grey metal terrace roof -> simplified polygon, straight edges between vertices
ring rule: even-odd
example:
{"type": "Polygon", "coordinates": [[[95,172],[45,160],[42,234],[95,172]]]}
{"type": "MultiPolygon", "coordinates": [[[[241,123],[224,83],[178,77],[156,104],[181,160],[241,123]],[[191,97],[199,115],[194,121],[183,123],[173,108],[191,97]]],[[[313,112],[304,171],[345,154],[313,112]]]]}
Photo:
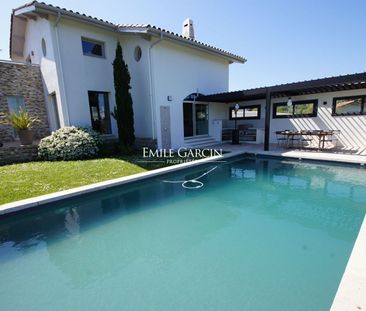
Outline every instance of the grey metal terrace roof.
{"type": "MultiPolygon", "coordinates": [[[[208,52],[225,58],[232,62],[245,63],[247,59],[216,47],[204,43],[199,41],[184,37],[183,36],[165,29],[149,24],[117,24],[84,14],[42,2],[34,1],[28,3],[13,10],[12,17],[13,18],[14,14],[23,14],[26,16],[32,13],[29,11],[34,11],[49,14],[62,14],[62,15],[72,19],[76,19],[83,22],[93,24],[109,30],[128,33],[130,32],[135,33],[144,33],[156,36],[162,36],[178,43],[208,52]]],[[[11,29],[10,42],[12,39],[12,31],[11,29]]],[[[11,54],[11,41],[10,43],[10,56],[11,54]]]]}
{"type": "Polygon", "coordinates": [[[321,93],[357,89],[366,88],[366,72],[351,74],[303,81],[284,84],[269,86],[230,92],[220,93],[202,96],[199,96],[196,100],[208,102],[221,102],[226,103],[237,102],[247,100],[264,99],[268,90],[273,98],[321,93]]]}

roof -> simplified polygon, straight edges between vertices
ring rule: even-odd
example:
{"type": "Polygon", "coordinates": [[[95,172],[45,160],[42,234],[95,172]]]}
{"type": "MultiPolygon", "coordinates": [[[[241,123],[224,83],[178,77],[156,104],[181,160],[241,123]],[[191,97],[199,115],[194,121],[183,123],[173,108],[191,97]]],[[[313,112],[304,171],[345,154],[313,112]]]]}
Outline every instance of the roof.
{"type": "Polygon", "coordinates": [[[283,97],[312,94],[348,90],[366,88],[366,72],[357,73],[317,79],[270,86],[243,90],[231,92],[220,93],[203,96],[199,96],[196,100],[208,102],[220,102],[229,103],[247,100],[264,99],[268,90],[270,92],[272,97],[283,97]]]}
{"type": "Polygon", "coordinates": [[[28,3],[13,10],[11,23],[10,46],[10,56],[12,45],[11,46],[13,22],[13,16],[21,14],[25,16],[35,13],[51,14],[55,15],[60,14],[64,17],[71,19],[75,19],[82,22],[91,24],[113,31],[125,33],[144,33],[149,35],[162,37],[190,47],[194,48],[225,58],[231,62],[245,63],[246,59],[240,56],[202,42],[195,40],[156,26],[148,24],[117,24],[84,14],[42,2],[34,1],[28,3]]]}

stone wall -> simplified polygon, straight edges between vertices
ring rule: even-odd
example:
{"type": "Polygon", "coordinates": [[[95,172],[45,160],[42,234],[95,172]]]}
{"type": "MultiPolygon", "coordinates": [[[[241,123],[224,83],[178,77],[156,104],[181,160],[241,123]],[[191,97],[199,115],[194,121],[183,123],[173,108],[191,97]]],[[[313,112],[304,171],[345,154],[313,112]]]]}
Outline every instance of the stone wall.
{"type": "Polygon", "coordinates": [[[33,161],[37,159],[38,151],[38,146],[36,145],[30,145],[28,146],[8,146],[0,147],[0,165],[1,165],[24,162],[33,161]]]}
{"type": "MultiPolygon", "coordinates": [[[[33,128],[34,132],[35,138],[41,138],[47,136],[49,133],[49,126],[41,75],[39,66],[35,65],[3,61],[0,61],[0,113],[8,113],[8,96],[22,96],[24,99],[25,106],[30,115],[38,118],[40,122],[35,124],[33,128]]],[[[15,138],[12,126],[0,124],[0,141],[5,142],[10,141],[14,141],[15,138]]]]}

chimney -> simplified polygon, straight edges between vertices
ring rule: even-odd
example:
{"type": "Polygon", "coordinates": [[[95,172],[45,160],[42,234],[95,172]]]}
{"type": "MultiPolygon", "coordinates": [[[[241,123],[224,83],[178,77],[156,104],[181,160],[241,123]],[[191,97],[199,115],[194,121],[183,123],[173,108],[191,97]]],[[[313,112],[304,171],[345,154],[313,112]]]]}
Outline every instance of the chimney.
{"type": "Polygon", "coordinates": [[[186,18],[183,23],[182,34],[183,37],[188,38],[193,40],[195,39],[194,32],[193,22],[190,18],[186,18]]]}

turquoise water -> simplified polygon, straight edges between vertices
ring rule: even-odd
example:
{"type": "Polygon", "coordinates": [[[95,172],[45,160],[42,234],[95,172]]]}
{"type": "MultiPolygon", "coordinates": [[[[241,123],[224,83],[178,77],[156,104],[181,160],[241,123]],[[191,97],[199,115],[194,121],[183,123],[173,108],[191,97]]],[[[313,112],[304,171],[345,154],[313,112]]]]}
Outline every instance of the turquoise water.
{"type": "Polygon", "coordinates": [[[362,168],[311,163],[289,162],[270,159],[241,159],[225,163],[215,163],[138,183],[128,186],[119,187],[21,213],[0,218],[0,310],[257,310],[328,310],[331,304],[356,238],[366,210],[366,170],[362,168]],[[186,189],[179,183],[166,183],[161,180],[175,181],[191,179],[211,170],[210,174],[201,177],[204,187],[194,190],[186,189]]]}

